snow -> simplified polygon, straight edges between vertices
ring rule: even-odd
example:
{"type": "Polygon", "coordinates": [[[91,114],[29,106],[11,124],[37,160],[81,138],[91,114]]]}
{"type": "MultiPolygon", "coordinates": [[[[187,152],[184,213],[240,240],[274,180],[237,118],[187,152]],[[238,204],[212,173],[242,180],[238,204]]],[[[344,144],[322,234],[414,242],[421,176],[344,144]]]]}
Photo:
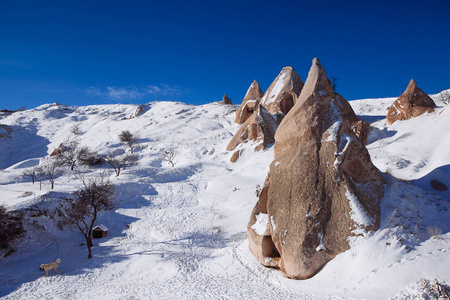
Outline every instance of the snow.
{"type": "Polygon", "coordinates": [[[274,102],[278,95],[281,91],[285,83],[286,77],[288,76],[287,72],[283,72],[278,79],[273,87],[273,88],[269,94],[266,93],[263,98],[261,102],[263,104],[266,106],[268,106],[272,103],[274,102]]]}
{"type": "MultiPolygon", "coordinates": [[[[435,112],[389,125],[385,122],[386,111],[396,98],[355,100],[350,103],[358,116],[370,122],[372,127],[367,146],[372,159],[377,168],[386,173],[386,191],[381,203],[381,223],[380,230],[349,238],[350,249],[338,255],[311,279],[300,281],[288,279],[278,270],[263,267],[249,251],[247,235],[247,224],[256,201],[255,187],[263,184],[273,158],[273,146],[259,152],[252,151],[256,143],[250,142],[240,146],[245,151],[236,163],[230,163],[226,146],[239,126],[233,122],[237,106],[214,104],[197,106],[174,102],[151,102],[141,116],[134,117],[137,106],[117,104],[74,107],[54,103],[0,117],[0,124],[13,129],[9,137],[0,138],[0,204],[5,204],[9,210],[20,209],[26,214],[26,236],[15,244],[16,251],[9,256],[0,258],[0,298],[5,299],[293,299],[352,299],[427,298],[430,292],[422,280],[450,286],[450,269],[447,262],[450,251],[450,191],[436,191],[430,185],[430,179],[438,180],[450,187],[450,109],[437,101],[438,107],[435,112]],[[97,223],[108,227],[108,237],[94,241],[93,258],[88,260],[83,236],[74,229],[59,230],[55,210],[62,199],[80,187],[79,173],[88,179],[97,177],[103,171],[117,188],[118,209],[100,214],[97,223]],[[88,168],[76,165],[73,173],[66,167],[56,179],[54,191],[47,181],[32,184],[30,178],[23,176],[23,171],[38,164],[41,159],[62,143],[76,141],[100,153],[130,151],[118,140],[118,134],[126,129],[141,136],[135,151],[139,158],[138,165],[126,168],[118,178],[107,165],[88,168]],[[47,279],[39,269],[40,264],[55,261],[61,259],[57,275],[51,270],[47,279]],[[162,149],[175,149],[176,162],[174,167],[159,158],[162,149]],[[72,134],[73,125],[79,126],[82,134],[72,134]]],[[[363,209],[353,202],[350,190],[347,196],[352,206],[351,217],[359,224],[370,224],[363,209]]],[[[274,229],[277,221],[261,212],[252,228],[263,235],[269,222],[274,229]]],[[[340,124],[330,121],[330,137],[340,124]]],[[[326,248],[322,241],[315,249],[319,251],[326,248]]],[[[349,142],[344,136],[341,149],[349,142]]]]}
{"type": "Polygon", "coordinates": [[[369,226],[374,225],[374,221],[367,213],[362,205],[355,196],[348,188],[349,187],[345,186],[345,195],[346,197],[349,201],[349,205],[351,210],[350,212],[350,216],[354,222],[355,221],[358,224],[364,226],[369,226]]]}
{"type": "Polygon", "coordinates": [[[275,232],[276,229],[276,224],[275,224],[273,216],[270,216],[270,220],[272,228],[275,232]]]}
{"type": "Polygon", "coordinates": [[[94,229],[98,228],[103,231],[108,231],[108,229],[105,225],[101,224],[98,225],[93,228],[94,229]]]}
{"type": "Polygon", "coordinates": [[[325,251],[326,249],[325,245],[323,243],[323,233],[322,230],[319,234],[318,232],[318,236],[320,240],[320,244],[316,247],[316,251],[320,251],[321,250],[325,251]]]}
{"type": "Polygon", "coordinates": [[[268,219],[268,214],[259,212],[255,217],[256,217],[256,221],[251,227],[257,234],[262,236],[265,232],[267,227],[268,219]]]}

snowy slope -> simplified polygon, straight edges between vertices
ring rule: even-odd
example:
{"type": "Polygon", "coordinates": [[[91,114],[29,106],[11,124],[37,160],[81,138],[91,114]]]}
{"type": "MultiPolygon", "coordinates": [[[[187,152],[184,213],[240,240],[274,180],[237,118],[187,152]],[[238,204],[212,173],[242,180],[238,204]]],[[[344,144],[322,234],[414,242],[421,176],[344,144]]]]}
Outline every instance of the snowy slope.
{"type": "Polygon", "coordinates": [[[380,230],[350,239],[352,248],[330,262],[312,279],[301,281],[287,279],[279,271],[262,267],[248,250],[246,227],[256,199],[256,185],[262,185],[273,157],[273,149],[253,153],[254,145],[244,145],[244,155],[234,164],[229,161],[231,154],[224,149],[239,126],[233,123],[236,107],[215,103],[199,106],[170,102],[156,102],[147,104],[142,115],[135,117],[136,105],[109,105],[76,107],[52,104],[2,117],[0,123],[13,129],[11,137],[0,139],[0,203],[11,209],[23,209],[27,216],[27,236],[18,243],[16,252],[0,260],[0,297],[7,299],[312,299],[320,298],[335,299],[361,298],[372,299],[420,297],[428,294],[421,279],[437,279],[443,284],[450,285],[449,259],[450,239],[449,195],[444,192],[439,194],[427,186],[428,174],[439,171],[442,183],[449,178],[449,109],[440,108],[434,113],[388,126],[383,119],[389,106],[395,98],[351,101],[357,115],[372,122],[373,129],[367,146],[376,166],[387,173],[388,185],[382,204],[382,221],[380,230]],[[62,197],[73,191],[81,183],[75,174],[82,173],[86,177],[94,177],[106,170],[118,191],[119,209],[101,214],[99,222],[110,228],[108,238],[94,241],[93,258],[88,260],[83,236],[74,230],[59,230],[55,224],[54,210],[62,197]],[[118,177],[106,166],[88,169],[77,166],[75,173],[66,169],[57,179],[52,192],[48,182],[43,182],[42,190],[22,174],[25,168],[38,164],[40,159],[62,143],[74,140],[100,153],[129,151],[118,141],[118,134],[125,129],[141,136],[136,152],[140,164],[128,168],[118,177]],[[61,258],[58,276],[51,271],[47,279],[39,269],[40,264],[54,261],[61,258]],[[160,159],[160,149],[170,149],[176,151],[175,168],[160,159]],[[83,133],[75,136],[70,129],[77,124],[83,133]],[[437,237],[430,237],[429,228],[442,231],[437,237]]]}

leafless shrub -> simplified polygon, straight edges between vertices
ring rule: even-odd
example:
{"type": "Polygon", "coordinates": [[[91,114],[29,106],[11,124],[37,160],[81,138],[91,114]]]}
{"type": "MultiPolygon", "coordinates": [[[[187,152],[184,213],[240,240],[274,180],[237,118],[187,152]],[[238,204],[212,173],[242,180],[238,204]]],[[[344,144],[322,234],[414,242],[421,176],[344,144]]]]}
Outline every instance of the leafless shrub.
{"type": "Polygon", "coordinates": [[[24,170],[23,172],[23,176],[29,176],[32,180],[33,185],[37,179],[38,175],[38,167],[35,166],[24,170]]]}
{"type": "Polygon", "coordinates": [[[175,161],[177,154],[177,153],[174,148],[170,148],[168,149],[162,149],[160,153],[160,160],[168,162],[173,168],[175,165],[175,161]]]}
{"type": "Polygon", "coordinates": [[[17,212],[8,212],[4,205],[0,205],[0,249],[8,249],[15,240],[23,236],[25,232],[24,228],[22,223],[23,215],[17,212]]]}
{"type": "Polygon", "coordinates": [[[118,156],[114,156],[113,154],[109,153],[105,160],[114,170],[117,178],[119,176],[122,169],[125,169],[126,166],[130,166],[136,164],[136,163],[138,159],[137,155],[131,154],[126,154],[118,156]]]}
{"type": "Polygon", "coordinates": [[[84,165],[91,166],[104,164],[104,159],[95,152],[89,149],[91,148],[85,146],[80,148],[77,154],[77,158],[80,163],[84,165]]]}
{"type": "Polygon", "coordinates": [[[259,197],[261,193],[262,189],[260,185],[258,183],[256,186],[256,192],[255,190],[256,197],[259,197]]]}
{"type": "Polygon", "coordinates": [[[72,172],[77,161],[78,151],[78,144],[77,142],[73,142],[66,146],[62,146],[63,151],[59,154],[56,156],[57,162],[60,166],[66,165],[70,166],[70,169],[72,172]]]}
{"type": "Polygon", "coordinates": [[[48,179],[51,184],[51,189],[54,189],[54,184],[57,177],[59,175],[58,164],[56,160],[52,158],[46,156],[39,166],[38,171],[38,176],[41,178],[48,179]]]}
{"type": "Polygon", "coordinates": [[[438,99],[446,105],[448,105],[450,102],[450,92],[448,91],[443,91],[438,94],[438,99]]]}
{"type": "Polygon", "coordinates": [[[64,198],[66,205],[60,209],[61,221],[59,225],[62,227],[75,227],[82,233],[85,238],[88,251],[88,258],[92,258],[91,248],[93,247],[92,236],[92,232],[99,213],[100,212],[114,209],[116,206],[115,200],[116,194],[114,186],[107,180],[105,180],[104,176],[99,176],[101,177],[90,181],[83,180],[83,185],[74,193],[72,198],[64,198]]]}
{"type": "Polygon", "coordinates": [[[336,82],[338,81],[338,77],[334,76],[333,75],[330,79],[333,91],[336,92],[337,90],[337,86],[336,82]]]}
{"type": "Polygon", "coordinates": [[[73,125],[71,128],[71,132],[75,135],[79,135],[83,133],[79,125],[73,125]]]}

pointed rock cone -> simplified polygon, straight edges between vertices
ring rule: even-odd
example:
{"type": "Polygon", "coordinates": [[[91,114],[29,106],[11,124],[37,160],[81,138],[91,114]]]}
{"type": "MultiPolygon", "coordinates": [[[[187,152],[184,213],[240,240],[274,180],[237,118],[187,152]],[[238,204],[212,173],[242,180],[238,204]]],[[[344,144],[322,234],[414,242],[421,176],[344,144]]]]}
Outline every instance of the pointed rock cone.
{"type": "Polygon", "coordinates": [[[264,95],[257,81],[255,79],[250,86],[240,106],[236,112],[235,123],[242,124],[252,115],[258,105],[260,100],[264,95]]]}
{"type": "Polygon", "coordinates": [[[232,104],[232,102],[230,98],[229,98],[227,94],[226,93],[223,97],[223,100],[220,102],[223,104],[232,104]]]}
{"type": "Polygon", "coordinates": [[[274,136],[277,129],[278,125],[277,121],[273,117],[264,107],[258,106],[255,111],[242,125],[233,137],[229,143],[226,150],[231,151],[235,149],[239,144],[247,142],[249,140],[258,141],[262,141],[262,147],[266,147],[269,145],[274,143],[274,136]]]}
{"type": "Polygon", "coordinates": [[[247,227],[251,251],[263,265],[280,268],[291,278],[304,279],[314,276],[328,261],[349,248],[348,237],[356,234],[362,230],[375,230],[379,227],[380,217],[380,209],[379,204],[384,192],[385,179],[371,162],[369,153],[362,142],[353,131],[352,127],[358,120],[347,101],[341,96],[335,93],[319,60],[315,58],[304,87],[298,100],[287,116],[281,122],[275,135],[275,160],[271,163],[269,173],[247,227]]]}
{"type": "Polygon", "coordinates": [[[292,67],[286,65],[281,71],[274,81],[272,83],[262,98],[261,103],[271,114],[283,113],[285,116],[294,105],[298,98],[303,87],[303,82],[300,77],[292,67]]]}
{"type": "Polygon", "coordinates": [[[407,120],[411,118],[411,117],[415,117],[427,112],[429,113],[434,111],[435,104],[433,100],[424,92],[419,88],[418,88],[416,83],[412,78],[405,92],[391,105],[388,111],[386,119],[388,124],[390,125],[399,120],[407,120]]]}

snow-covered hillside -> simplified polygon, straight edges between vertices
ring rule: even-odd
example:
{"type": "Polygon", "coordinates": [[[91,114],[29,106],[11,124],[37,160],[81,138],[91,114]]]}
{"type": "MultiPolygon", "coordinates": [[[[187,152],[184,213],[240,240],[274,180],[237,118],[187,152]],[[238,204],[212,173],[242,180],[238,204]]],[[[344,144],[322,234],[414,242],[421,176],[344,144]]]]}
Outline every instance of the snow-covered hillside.
{"type": "Polygon", "coordinates": [[[256,201],[256,185],[262,185],[273,157],[273,147],[259,153],[253,151],[255,145],[245,144],[242,157],[234,164],[229,161],[231,154],[224,149],[239,126],[233,123],[237,106],[215,103],[199,106],[171,102],[155,102],[145,105],[143,114],[135,117],[136,105],[103,105],[78,107],[50,104],[0,117],[0,181],[0,204],[27,212],[26,236],[16,244],[17,251],[0,260],[0,297],[7,299],[306,299],[328,298],[335,299],[360,298],[372,299],[430,297],[434,279],[448,287],[450,283],[450,191],[436,192],[429,185],[430,179],[436,179],[450,187],[450,109],[441,103],[435,112],[387,126],[385,119],[387,109],[395,98],[358,100],[350,102],[358,116],[371,122],[373,127],[367,146],[375,165],[386,174],[388,184],[382,204],[381,226],[378,231],[351,238],[351,249],[332,260],[312,279],[300,281],[286,279],[281,272],[261,266],[249,251],[246,230],[251,211],[256,201]],[[98,222],[109,228],[108,237],[94,241],[93,258],[88,260],[83,236],[76,230],[58,230],[54,211],[61,199],[80,187],[79,173],[86,178],[93,178],[106,171],[118,192],[119,209],[101,214],[98,222]],[[32,184],[30,179],[22,175],[25,169],[36,165],[62,143],[75,141],[101,154],[111,153],[120,154],[129,151],[119,140],[118,135],[125,129],[140,136],[139,144],[135,151],[139,158],[138,165],[126,168],[118,178],[108,165],[89,168],[76,165],[74,172],[66,167],[55,183],[55,189],[51,191],[49,182],[32,184]],[[57,276],[52,269],[48,278],[39,268],[40,264],[51,262],[61,258],[57,276]],[[161,160],[162,149],[175,152],[175,167],[161,160]],[[81,134],[72,133],[74,124],[80,128],[81,134]]]}

